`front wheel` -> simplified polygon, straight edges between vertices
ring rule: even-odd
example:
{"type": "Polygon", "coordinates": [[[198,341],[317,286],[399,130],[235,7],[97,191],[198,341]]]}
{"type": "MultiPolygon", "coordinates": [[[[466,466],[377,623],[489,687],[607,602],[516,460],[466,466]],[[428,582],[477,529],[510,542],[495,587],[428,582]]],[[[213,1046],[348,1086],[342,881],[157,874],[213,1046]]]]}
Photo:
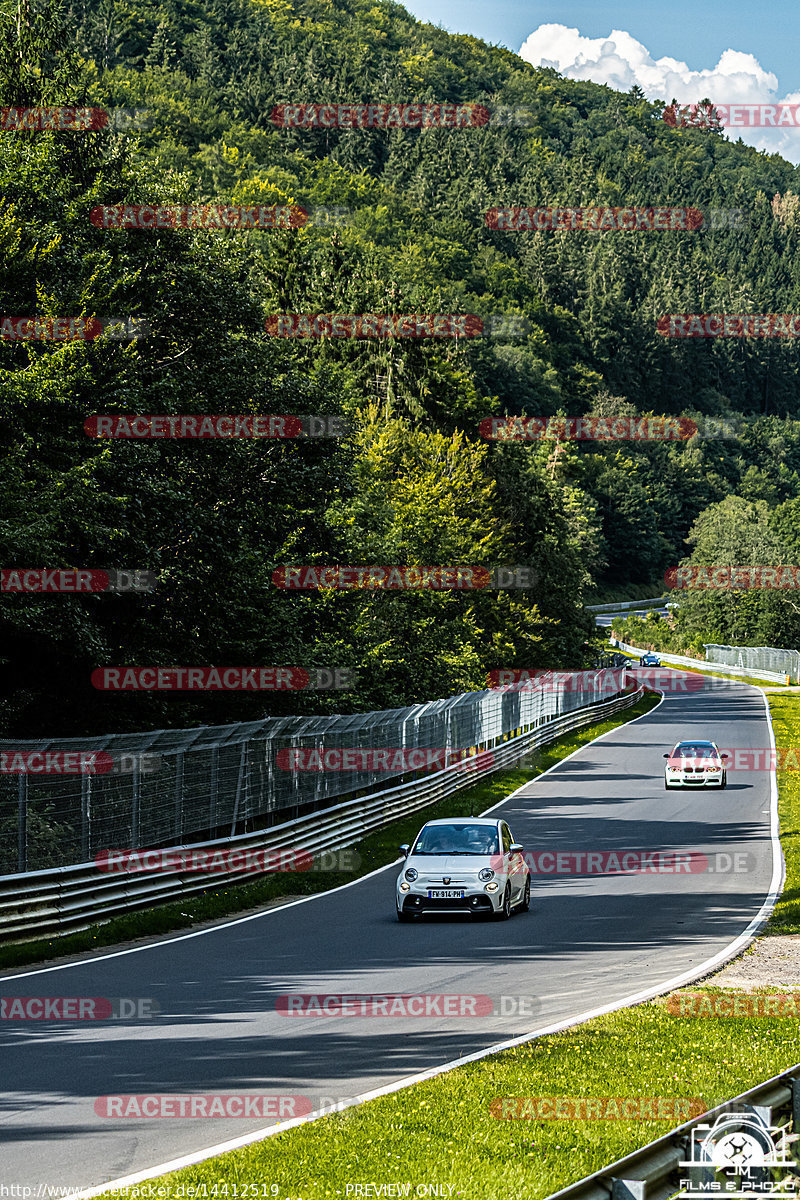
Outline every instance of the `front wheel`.
{"type": "Polygon", "coordinates": [[[494,914],[495,920],[502,921],[508,920],[511,914],[511,890],[510,883],[507,883],[503,898],[502,907],[494,914]]]}
{"type": "Polygon", "coordinates": [[[727,775],[724,771],[721,778],[720,788],[724,790],[727,786],[727,775]]]}
{"type": "Polygon", "coordinates": [[[528,912],[530,909],[530,894],[531,892],[530,877],[527,877],[526,880],[522,898],[518,906],[518,912],[528,912]]]}
{"type": "Polygon", "coordinates": [[[414,913],[408,913],[397,909],[397,918],[400,923],[410,923],[414,921],[415,917],[414,913]]]}

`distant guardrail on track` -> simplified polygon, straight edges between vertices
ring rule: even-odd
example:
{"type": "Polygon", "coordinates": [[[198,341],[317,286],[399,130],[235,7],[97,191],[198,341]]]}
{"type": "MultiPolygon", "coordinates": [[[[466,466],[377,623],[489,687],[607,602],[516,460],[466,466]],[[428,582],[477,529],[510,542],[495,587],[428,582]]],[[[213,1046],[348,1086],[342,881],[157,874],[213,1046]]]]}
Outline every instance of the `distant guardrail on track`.
{"type": "Polygon", "coordinates": [[[624,643],[612,637],[609,642],[621,650],[635,656],[640,656],[646,653],[656,653],[663,663],[695,668],[695,670],[718,670],[725,673],[762,679],[768,681],[785,683],[786,674],[753,669],[738,668],[724,663],[680,656],[665,652],[657,651],[650,651],[624,643]]]}
{"type": "Polygon", "coordinates": [[[596,605],[585,605],[586,611],[600,613],[621,612],[648,608],[663,607],[670,599],[669,595],[636,601],[629,601],[608,603],[596,605]]]}

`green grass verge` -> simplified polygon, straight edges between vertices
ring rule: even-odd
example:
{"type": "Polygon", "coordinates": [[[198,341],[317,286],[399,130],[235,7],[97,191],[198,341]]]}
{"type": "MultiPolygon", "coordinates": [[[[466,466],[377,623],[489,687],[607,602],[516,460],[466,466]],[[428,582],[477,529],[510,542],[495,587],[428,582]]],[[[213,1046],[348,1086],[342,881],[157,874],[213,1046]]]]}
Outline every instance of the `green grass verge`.
{"type": "MultiPolygon", "coordinates": [[[[779,811],[781,839],[786,866],[786,878],[783,892],[776,905],[765,932],[769,935],[800,934],[800,771],[782,770],[777,773],[779,797],[779,811]]],[[[773,694],[768,695],[777,749],[788,749],[800,746],[800,693],[773,694]]]]}
{"type": "Polygon", "coordinates": [[[786,684],[776,681],[772,681],[745,676],[734,675],[720,671],[715,671],[707,670],[701,667],[696,668],[681,666],[673,669],[705,675],[715,678],[724,679],[734,683],[740,683],[762,688],[767,687],[785,688],[786,684]]]}
{"type": "MultiPolygon", "coordinates": [[[[494,1119],[489,1106],[499,1097],[644,1097],[699,1098],[708,1109],[793,1065],[800,1056],[796,1046],[796,1018],[714,1018],[670,1016],[663,999],[598,1018],[565,1033],[547,1036],[383,1098],[323,1118],[189,1168],[159,1178],[160,1197],[223,1196],[235,1196],[268,1196],[271,1185],[282,1200],[319,1200],[355,1194],[355,1185],[374,1185],[359,1195],[380,1195],[380,1185],[411,1183],[410,1196],[420,1184],[451,1185],[451,1197],[488,1200],[504,1195],[537,1200],[585,1176],[663,1134],[680,1121],[562,1120],[494,1119]]],[[[136,1189],[122,1189],[114,1195],[136,1197],[136,1189]]]]}
{"type": "Polygon", "coordinates": [[[603,722],[569,734],[526,757],[524,765],[492,775],[471,788],[371,834],[355,847],[360,858],[359,869],[346,872],[298,872],[265,876],[256,881],[217,888],[178,901],[115,918],[84,931],[55,938],[0,945],[0,969],[35,964],[104,947],[111,947],[140,938],[161,935],[257,908],[282,897],[315,894],[349,882],[398,858],[398,845],[412,841],[424,821],[438,817],[478,815],[551,766],[599,735],[644,714],[660,700],[651,693],[640,702],[603,722]]]}

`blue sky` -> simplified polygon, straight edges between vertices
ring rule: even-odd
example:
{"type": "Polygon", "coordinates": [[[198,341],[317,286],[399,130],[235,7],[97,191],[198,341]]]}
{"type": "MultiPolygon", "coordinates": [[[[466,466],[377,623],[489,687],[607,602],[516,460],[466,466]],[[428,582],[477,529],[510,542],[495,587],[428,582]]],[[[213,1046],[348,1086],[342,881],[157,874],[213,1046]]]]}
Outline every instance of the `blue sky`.
{"type": "MultiPolygon", "coordinates": [[[[595,0],[452,0],[402,0],[412,15],[457,33],[467,33],[510,48],[535,64],[546,60],[567,77],[591,79],[625,91],[636,81],[650,98],[690,103],[706,96],[720,104],[800,103],[800,1],[776,0],[758,5],[752,0],[668,0],[664,3],[617,0],[602,4],[595,0]],[[614,29],[627,36],[608,46],[602,45],[614,29]],[[592,45],[567,33],[576,29],[582,39],[603,39],[592,45]],[[538,30],[526,49],[523,44],[538,30]]],[[[777,151],[796,163],[800,158],[800,128],[778,130],[738,129],[730,134],[769,152],[777,151]]]]}
{"type": "Polygon", "coordinates": [[[595,0],[571,0],[555,3],[542,0],[400,0],[416,18],[441,25],[453,32],[468,33],[518,51],[526,37],[541,24],[555,23],[577,28],[584,36],[606,36],[612,28],[623,29],[645,44],[655,59],[666,55],[685,61],[693,70],[714,66],[726,48],[752,53],[766,70],[777,74],[782,92],[800,91],[800,4],[795,0],[760,0],[668,0],[664,3],[633,3],[627,0],[599,3],[595,0]]]}

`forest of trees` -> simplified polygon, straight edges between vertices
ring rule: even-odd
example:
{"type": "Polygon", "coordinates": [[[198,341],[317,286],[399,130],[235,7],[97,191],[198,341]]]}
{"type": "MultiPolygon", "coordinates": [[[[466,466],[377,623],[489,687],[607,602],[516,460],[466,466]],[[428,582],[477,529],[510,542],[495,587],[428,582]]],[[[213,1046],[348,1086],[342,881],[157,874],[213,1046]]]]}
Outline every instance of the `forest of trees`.
{"type": "MultiPolygon", "coordinates": [[[[592,662],[594,628],[582,605],[609,596],[658,594],[665,570],[689,554],[698,562],[800,562],[800,357],[795,339],[675,339],[656,332],[663,313],[800,313],[798,168],[706,129],[670,127],[659,104],[529,66],[510,52],[416,22],[400,5],[379,0],[83,0],[65,5],[4,0],[0,6],[0,106],[77,105],[147,111],[140,130],[0,130],[0,308],[3,317],[141,317],[152,332],[137,341],[0,341],[0,561],[6,567],[121,567],[153,571],[159,585],[147,595],[0,595],[0,736],[32,737],[254,719],[268,713],[351,711],[398,706],[483,686],[494,667],[580,667],[592,662]],[[181,695],[96,692],[89,674],[100,665],[348,667],[360,681],[346,692],[181,695]],[[281,592],[271,575],[283,563],[532,566],[537,579],[532,589],[476,592],[281,592]],[[97,413],[334,414],[347,420],[348,436],[287,441],[104,440],[87,437],[83,422],[97,413]],[[287,340],[266,335],[268,316],[290,313],[509,313],[527,322],[518,336],[437,340],[287,340]],[[739,216],[692,232],[511,232],[486,226],[491,207],[683,206],[739,216]],[[478,431],[483,417],[502,415],[693,416],[700,432],[681,441],[486,441],[478,431]],[[306,226],[273,230],[104,229],[91,222],[93,207],[119,205],[299,205],[313,214],[306,226]],[[480,103],[494,116],[470,128],[282,128],[271,118],[276,105],[480,103]],[[708,417],[727,422],[728,437],[705,436],[708,417]]],[[[798,645],[800,611],[784,593],[687,598],[687,636],[798,645]]]]}

